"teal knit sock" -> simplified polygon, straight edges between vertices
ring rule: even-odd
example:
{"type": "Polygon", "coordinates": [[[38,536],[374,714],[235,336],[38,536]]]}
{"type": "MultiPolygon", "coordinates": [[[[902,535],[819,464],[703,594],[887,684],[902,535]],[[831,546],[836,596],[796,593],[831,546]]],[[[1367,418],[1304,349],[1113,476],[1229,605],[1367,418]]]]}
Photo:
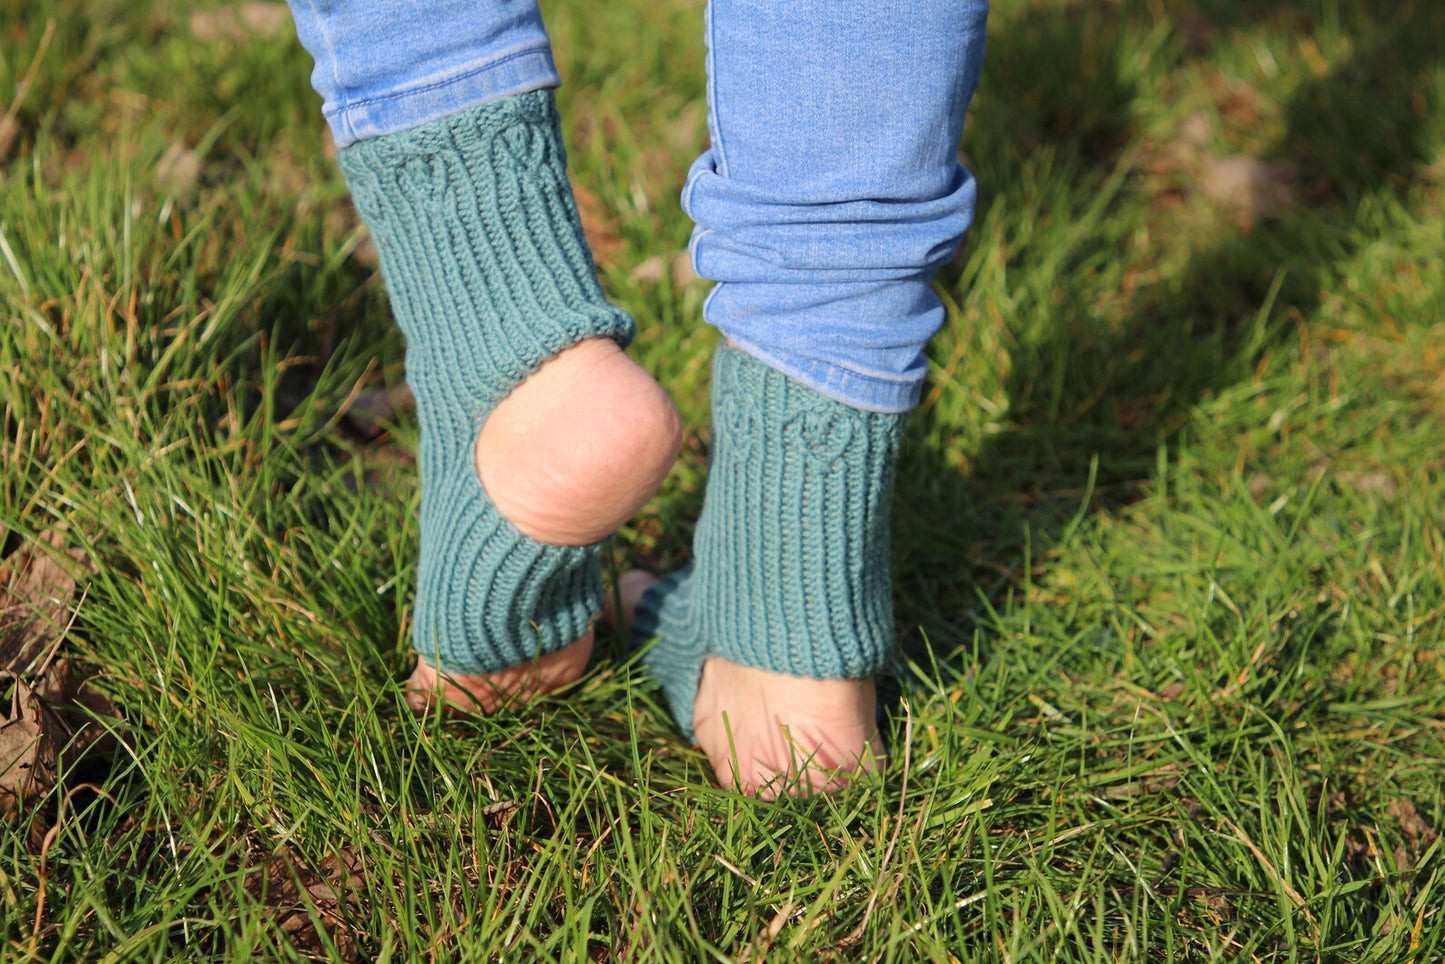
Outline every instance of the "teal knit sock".
{"type": "Polygon", "coordinates": [[[867,412],[830,400],[738,350],[720,346],[713,370],[714,441],[704,508],[694,536],[694,562],[690,570],[664,578],[644,595],[633,621],[635,638],[661,637],[643,660],[668,697],[676,723],[692,739],[693,705],[703,663],[708,656],[786,674],[819,679],[858,679],[877,674],[889,664],[893,645],[888,518],[895,457],[907,415],[867,412]]]}
{"type": "Polygon", "coordinates": [[[584,635],[604,600],[596,546],[568,547],[543,544],[523,535],[498,512],[479,483],[473,451],[483,421],[510,391],[549,358],[589,337],[608,336],[625,345],[635,329],[626,313],[608,304],[600,288],[565,172],[565,159],[552,92],[538,91],[475,107],[416,128],[349,145],[338,156],[357,207],[375,237],[392,309],[406,337],[406,369],[421,424],[421,546],[412,636],[415,649],[440,669],[465,673],[489,673],[560,649],[584,635]]]}

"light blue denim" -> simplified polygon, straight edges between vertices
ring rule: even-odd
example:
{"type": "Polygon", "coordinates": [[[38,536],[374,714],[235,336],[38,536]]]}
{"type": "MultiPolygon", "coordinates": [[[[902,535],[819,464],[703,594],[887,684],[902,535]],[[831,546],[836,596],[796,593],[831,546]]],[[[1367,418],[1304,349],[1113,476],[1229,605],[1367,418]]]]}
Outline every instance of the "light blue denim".
{"type": "MultiPolygon", "coordinates": [[[[935,271],[950,259],[974,215],[976,183],[956,159],[966,108],[979,79],[988,0],[710,0],[705,17],[711,146],[692,164],[681,201],[695,224],[689,251],[698,274],[717,283],[705,302],[704,316],[738,347],[824,395],[866,411],[902,412],[916,404],[927,372],[926,345],[944,321],[944,308],[930,285],[935,271]]],[[[290,0],[301,40],[316,60],[312,79],[338,146],[416,126],[464,108],[560,83],[536,0],[290,0]]]]}

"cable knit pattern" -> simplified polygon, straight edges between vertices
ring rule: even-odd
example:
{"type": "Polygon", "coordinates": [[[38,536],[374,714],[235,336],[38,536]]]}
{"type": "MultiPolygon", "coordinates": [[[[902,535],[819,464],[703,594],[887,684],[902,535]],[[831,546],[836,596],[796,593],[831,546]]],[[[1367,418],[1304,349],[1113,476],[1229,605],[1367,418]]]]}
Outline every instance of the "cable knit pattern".
{"type": "Polygon", "coordinates": [[[722,345],[712,370],[714,442],[704,509],[695,531],[693,567],[663,579],[645,594],[634,620],[634,635],[641,640],[661,637],[644,660],[666,693],[679,726],[691,738],[693,705],[703,661],[711,655],[775,672],[818,679],[859,679],[884,671],[892,657],[893,633],[889,563],[889,508],[897,450],[907,415],[861,411],[827,398],[740,351],[722,345]]]}
{"type": "Polygon", "coordinates": [[[422,429],[419,457],[422,480],[420,561],[412,635],[414,648],[444,671],[489,673],[560,649],[583,636],[604,600],[597,546],[571,547],[542,544],[519,532],[492,505],[474,469],[474,446],[484,420],[509,391],[548,359],[585,338],[607,335],[625,346],[635,330],[629,315],[605,301],[565,173],[565,156],[552,92],[538,90],[462,111],[431,123],[345,147],[338,156],[358,209],[375,238],[393,312],[406,337],[406,366],[422,429]]]}

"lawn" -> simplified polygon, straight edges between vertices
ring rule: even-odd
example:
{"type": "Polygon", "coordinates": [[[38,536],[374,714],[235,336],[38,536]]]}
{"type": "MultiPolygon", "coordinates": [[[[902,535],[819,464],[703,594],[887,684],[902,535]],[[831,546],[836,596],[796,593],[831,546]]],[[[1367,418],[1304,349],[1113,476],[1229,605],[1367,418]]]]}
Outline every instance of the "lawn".
{"type": "MultiPolygon", "coordinates": [[[[0,894],[0,958],[9,961],[273,960],[1206,961],[1436,962],[1445,959],[1445,38],[1445,5],[1428,0],[995,0],[987,65],[961,150],[983,190],[976,226],[937,284],[949,311],[903,457],[894,514],[897,629],[907,664],[887,772],[835,797],[767,803],[720,791],[621,642],[604,637],[596,667],[569,693],[489,719],[414,719],[402,700],[417,535],[416,432],[373,250],[349,205],[307,78],[311,67],[279,5],[197,9],[171,0],[0,0],[0,758],[0,894]]],[[[574,180],[607,292],[640,321],[634,353],[676,396],[688,441],[663,490],[616,539],[612,568],[685,562],[708,463],[707,366],[716,336],[700,319],[707,286],[685,267],[688,223],[675,202],[689,161],[706,143],[700,0],[548,3],[574,180]]]]}

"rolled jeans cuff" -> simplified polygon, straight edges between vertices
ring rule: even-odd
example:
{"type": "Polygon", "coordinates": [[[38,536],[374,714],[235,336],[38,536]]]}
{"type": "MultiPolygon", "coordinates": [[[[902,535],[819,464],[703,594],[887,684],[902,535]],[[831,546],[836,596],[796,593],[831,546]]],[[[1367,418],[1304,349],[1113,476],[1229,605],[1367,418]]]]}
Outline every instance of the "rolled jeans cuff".
{"type": "Polygon", "coordinates": [[[543,47],[520,51],[449,77],[427,78],[396,91],[341,103],[322,110],[338,147],[422,125],[465,109],[531,91],[558,87],[561,83],[550,49],[543,47]]]}

